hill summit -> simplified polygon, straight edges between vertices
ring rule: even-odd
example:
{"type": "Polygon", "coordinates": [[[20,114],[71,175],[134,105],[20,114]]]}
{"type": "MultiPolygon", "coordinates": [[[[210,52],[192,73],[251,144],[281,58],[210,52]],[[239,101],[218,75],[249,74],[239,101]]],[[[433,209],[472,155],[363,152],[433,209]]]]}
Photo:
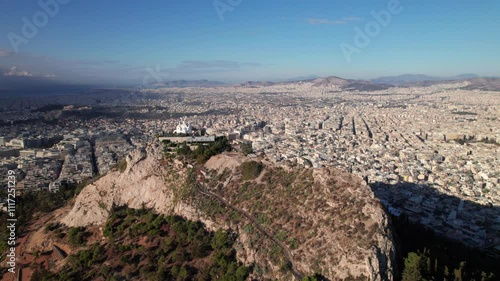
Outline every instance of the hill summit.
{"type": "Polygon", "coordinates": [[[347,279],[392,280],[394,269],[394,246],[388,218],[381,205],[365,182],[359,177],[332,169],[312,169],[276,166],[262,159],[251,160],[241,155],[227,153],[214,156],[204,165],[188,165],[173,155],[165,155],[161,143],[152,143],[145,149],[138,149],[127,157],[126,168],[113,171],[83,189],[70,212],[60,222],[70,227],[104,226],[115,206],[126,206],[133,209],[148,208],[160,214],[180,216],[193,221],[201,221],[208,230],[215,231],[220,228],[232,231],[236,235],[235,246],[237,260],[252,269],[249,277],[288,280],[298,280],[308,275],[319,274],[331,280],[347,279]]]}

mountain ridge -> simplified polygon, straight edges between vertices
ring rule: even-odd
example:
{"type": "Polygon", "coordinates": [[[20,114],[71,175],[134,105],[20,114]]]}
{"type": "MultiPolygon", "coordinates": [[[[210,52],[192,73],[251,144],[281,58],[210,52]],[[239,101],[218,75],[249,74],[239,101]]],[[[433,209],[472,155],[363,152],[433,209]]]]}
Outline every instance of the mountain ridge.
{"type": "Polygon", "coordinates": [[[391,76],[385,76],[376,78],[369,80],[375,83],[381,84],[404,85],[410,83],[429,81],[443,81],[462,80],[474,78],[478,78],[479,76],[475,74],[461,74],[449,77],[445,77],[431,76],[423,74],[401,74],[403,75],[391,76]]]}

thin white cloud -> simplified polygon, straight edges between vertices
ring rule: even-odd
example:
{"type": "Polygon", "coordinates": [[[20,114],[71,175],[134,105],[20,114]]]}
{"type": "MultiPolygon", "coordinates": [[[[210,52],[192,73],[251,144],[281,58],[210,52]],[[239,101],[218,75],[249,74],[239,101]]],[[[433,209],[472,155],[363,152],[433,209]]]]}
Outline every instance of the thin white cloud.
{"type": "MultiPolygon", "coordinates": [[[[51,73],[39,73],[35,72],[35,73],[25,70],[18,69],[18,67],[17,66],[13,66],[3,71],[3,76],[8,77],[23,77],[44,78],[53,78],[57,77],[55,74],[51,73]]],[[[1,70],[0,68],[0,72],[1,74],[1,70]]]]}
{"type": "Polygon", "coordinates": [[[316,25],[335,25],[346,24],[346,21],[340,20],[332,20],[320,18],[310,18],[306,20],[309,24],[316,25]]]}
{"type": "Polygon", "coordinates": [[[356,17],[345,17],[339,20],[334,20],[323,18],[309,18],[305,21],[309,24],[314,25],[341,25],[346,24],[353,21],[358,21],[362,20],[362,18],[356,17]]]}
{"type": "Polygon", "coordinates": [[[357,17],[346,17],[342,19],[345,21],[359,21],[363,20],[363,18],[357,17]]]}
{"type": "Polygon", "coordinates": [[[97,66],[114,65],[118,64],[121,62],[114,60],[73,60],[69,61],[66,61],[67,64],[74,65],[86,65],[97,66]]]}
{"type": "Polygon", "coordinates": [[[23,70],[18,70],[16,66],[12,66],[10,69],[5,72],[4,71],[4,76],[8,76],[25,77],[32,77],[33,75],[27,71],[23,70]]]}

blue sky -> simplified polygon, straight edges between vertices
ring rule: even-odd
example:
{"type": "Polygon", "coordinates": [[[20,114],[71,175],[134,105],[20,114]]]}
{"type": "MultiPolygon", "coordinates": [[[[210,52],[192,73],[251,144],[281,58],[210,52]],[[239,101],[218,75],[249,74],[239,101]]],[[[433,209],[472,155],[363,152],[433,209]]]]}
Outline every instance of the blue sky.
{"type": "Polygon", "coordinates": [[[365,33],[366,27],[375,21],[372,11],[391,13],[388,7],[393,0],[318,0],[162,0],[154,1],[40,0],[45,3],[60,1],[58,11],[43,24],[43,9],[37,1],[0,0],[0,69],[6,77],[27,76],[83,83],[139,84],[149,72],[145,68],[159,69],[158,75],[163,80],[188,79],[206,79],[230,82],[253,80],[274,80],[315,74],[321,76],[334,75],[349,78],[370,78],[408,73],[448,76],[465,73],[493,76],[500,76],[500,1],[490,0],[477,1],[453,0],[399,0],[398,14],[392,14],[388,24],[369,36],[370,43],[360,46],[355,44],[356,28],[365,33]],[[35,15],[39,15],[37,31],[30,39],[23,35],[24,17],[33,24],[35,15]],[[341,48],[342,44],[357,48],[348,61],[341,48]],[[13,34],[18,37],[16,43],[11,44],[13,34]]]}

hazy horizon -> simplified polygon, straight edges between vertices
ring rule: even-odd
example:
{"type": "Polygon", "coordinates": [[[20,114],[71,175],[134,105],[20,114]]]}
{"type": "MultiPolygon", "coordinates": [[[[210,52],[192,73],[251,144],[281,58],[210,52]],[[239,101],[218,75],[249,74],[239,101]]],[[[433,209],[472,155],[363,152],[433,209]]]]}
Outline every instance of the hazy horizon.
{"type": "Polygon", "coordinates": [[[200,1],[194,2],[172,1],[147,3],[113,2],[54,0],[43,0],[34,2],[4,1],[1,5],[10,12],[0,19],[0,84],[0,89],[18,89],[32,84],[35,89],[39,84],[100,85],[122,87],[177,80],[206,80],[233,83],[248,81],[278,81],[304,76],[335,76],[351,79],[368,79],[406,74],[420,74],[443,77],[449,77],[465,73],[472,73],[482,76],[500,76],[497,48],[500,42],[496,28],[500,22],[495,12],[500,8],[500,2],[486,1],[475,3],[467,1],[416,1],[400,0],[336,2],[330,1],[317,1],[313,3],[301,1],[200,1]]]}

